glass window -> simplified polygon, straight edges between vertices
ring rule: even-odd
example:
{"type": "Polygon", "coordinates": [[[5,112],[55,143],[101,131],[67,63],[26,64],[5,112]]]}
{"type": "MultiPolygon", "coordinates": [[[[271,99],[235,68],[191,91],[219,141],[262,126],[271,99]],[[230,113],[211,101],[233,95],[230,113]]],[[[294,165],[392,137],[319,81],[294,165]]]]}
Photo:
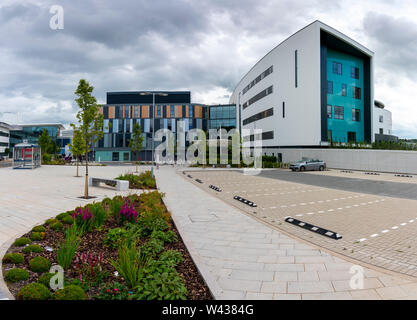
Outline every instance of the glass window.
{"type": "Polygon", "coordinates": [[[347,88],[346,84],[342,84],[342,96],[347,96],[347,88]]]}
{"type": "Polygon", "coordinates": [[[194,117],[193,112],[193,106],[191,105],[189,105],[189,117],[192,118],[194,117]]]}
{"type": "Polygon", "coordinates": [[[173,105],[171,105],[170,108],[170,116],[171,118],[175,118],[175,109],[173,105]]]}
{"type": "Polygon", "coordinates": [[[333,69],[333,73],[335,74],[342,75],[342,64],[337,62],[333,62],[332,69],[333,69]]]}
{"type": "Polygon", "coordinates": [[[157,105],[157,117],[160,118],[161,116],[161,105],[157,105]]]}
{"type": "Polygon", "coordinates": [[[360,121],[360,110],[358,109],[353,108],[352,111],[352,120],[355,121],[360,121]]]}
{"type": "Polygon", "coordinates": [[[356,142],[356,132],[348,132],[348,142],[356,142]]]}
{"type": "Polygon", "coordinates": [[[383,128],[380,128],[379,130],[379,134],[383,134],[384,133],[383,128]]]}
{"type": "Polygon", "coordinates": [[[383,117],[381,114],[379,117],[379,122],[382,123],[383,123],[383,117]]]}
{"type": "Polygon", "coordinates": [[[332,118],[332,107],[331,105],[327,105],[327,118],[332,118]]]}
{"type": "Polygon", "coordinates": [[[283,102],[282,107],[282,117],[285,118],[285,102],[283,102]]]}
{"type": "Polygon", "coordinates": [[[334,119],[336,119],[343,120],[344,118],[344,108],[340,106],[334,106],[334,119]]]}
{"type": "Polygon", "coordinates": [[[361,88],[357,87],[353,87],[353,98],[358,99],[360,100],[361,98],[361,88]]]}
{"type": "Polygon", "coordinates": [[[328,81],[327,84],[327,93],[329,94],[333,94],[333,83],[332,81],[328,81]]]}
{"type": "Polygon", "coordinates": [[[295,88],[299,87],[298,86],[298,52],[299,51],[295,50],[295,88]]]}
{"type": "Polygon", "coordinates": [[[328,141],[332,141],[332,130],[328,130],[328,141]]]}
{"type": "Polygon", "coordinates": [[[359,79],[359,68],[352,66],[351,69],[351,77],[355,79],[359,79]]]}

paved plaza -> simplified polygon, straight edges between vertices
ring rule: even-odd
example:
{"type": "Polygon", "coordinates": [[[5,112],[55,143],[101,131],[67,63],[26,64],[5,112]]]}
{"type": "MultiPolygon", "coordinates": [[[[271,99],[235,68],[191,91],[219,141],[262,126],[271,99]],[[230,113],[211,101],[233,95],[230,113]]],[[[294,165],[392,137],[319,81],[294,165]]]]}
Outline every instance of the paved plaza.
{"type": "MultiPolygon", "coordinates": [[[[340,178],[332,176],[330,180],[323,183],[328,185],[338,180],[338,189],[324,188],[317,185],[324,180],[317,174],[294,173],[282,170],[264,171],[260,176],[247,176],[238,171],[212,172],[208,171],[193,172],[192,176],[202,180],[205,184],[193,183],[234,206],[272,226],[296,236],[304,240],[345,256],[356,259],[365,263],[408,275],[417,276],[417,247],[416,243],[417,225],[417,201],[392,197],[380,196],[379,184],[373,190],[369,180],[358,180],[368,184],[367,193],[354,192],[341,190],[344,186],[344,180],[350,178],[340,178]],[[336,240],[320,235],[290,224],[284,221],[286,217],[291,217],[342,235],[342,239],[336,240]],[[254,208],[232,199],[235,196],[240,196],[256,203],[258,207],[254,208]],[[220,193],[208,188],[209,183],[215,185],[223,189],[220,193]],[[303,179],[316,185],[300,183],[303,179]],[[296,182],[290,182],[291,176],[296,182]]],[[[415,186],[401,183],[402,187],[406,188],[415,186]]],[[[351,190],[351,181],[348,182],[346,189],[351,190]]],[[[385,182],[385,185],[396,184],[393,182],[385,182]]]]}
{"type": "MultiPolygon", "coordinates": [[[[332,212],[324,212],[325,206],[337,204],[335,208],[342,207],[353,214],[359,208],[383,208],[395,200],[379,196],[358,194],[262,177],[247,177],[238,172],[218,170],[190,171],[191,178],[172,167],[166,166],[155,171],[159,189],[166,194],[164,200],[192,257],[216,299],[417,299],[417,279],[411,276],[361,263],[364,273],[363,287],[359,289],[351,288],[352,266],[358,265],[355,255],[349,256],[346,252],[334,253],[335,249],[327,250],[328,242],[314,244],[310,238],[303,239],[295,227],[278,224],[282,218],[273,214],[278,210],[270,207],[284,204],[282,217],[299,212],[318,212],[298,218],[307,219],[328,215],[328,225],[337,227],[337,219],[331,217],[332,212]],[[254,214],[229,199],[235,193],[256,198],[261,213],[254,214]],[[224,190],[220,193],[208,188],[208,184],[216,184],[224,190]],[[367,203],[361,207],[355,207],[355,203],[367,203]],[[195,178],[200,178],[204,184],[196,183],[195,178]],[[263,217],[274,216],[274,222],[263,217]]],[[[33,170],[13,170],[9,168],[0,169],[0,255],[4,254],[12,241],[46,219],[87,202],[77,197],[82,194],[84,178],[74,178],[75,168],[62,166],[46,166],[33,170]]],[[[113,178],[122,173],[135,170],[133,166],[90,167],[90,177],[113,178]]],[[[362,236],[363,225],[357,225],[349,218],[345,223],[355,228],[349,233],[348,227],[342,230],[343,241],[349,243],[358,236],[362,236]]],[[[100,200],[107,196],[113,197],[117,192],[111,187],[90,187],[90,194],[98,197],[89,201],[100,200]]],[[[374,240],[384,238],[367,236],[367,240],[351,246],[366,250],[366,242],[375,249],[374,240]]],[[[10,297],[4,283],[0,279],[0,299],[10,297]]],[[[398,200],[398,206],[405,207],[404,199],[398,200]]],[[[390,229],[388,233],[394,237],[397,230],[390,229]]],[[[412,225],[401,226],[398,222],[398,229],[412,225]]],[[[140,167],[141,171],[150,168],[140,167]]]]}

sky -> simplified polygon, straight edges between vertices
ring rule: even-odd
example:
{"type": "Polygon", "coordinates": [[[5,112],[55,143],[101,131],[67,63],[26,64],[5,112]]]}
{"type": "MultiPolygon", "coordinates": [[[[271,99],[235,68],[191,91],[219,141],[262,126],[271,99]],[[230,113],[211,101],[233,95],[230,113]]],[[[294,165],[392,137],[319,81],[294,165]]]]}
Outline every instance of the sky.
{"type": "Polygon", "coordinates": [[[382,100],[393,115],[393,133],[403,138],[417,138],[417,110],[415,103],[417,83],[417,3],[413,0],[371,0],[365,1],[289,0],[87,0],[0,0],[0,121],[14,123],[59,122],[67,125],[75,120],[77,109],[74,95],[79,79],[84,78],[95,87],[94,94],[100,103],[105,103],[107,91],[172,90],[190,90],[195,103],[227,103],[235,86],[247,71],[269,51],[293,33],[316,20],[320,20],[359,42],[374,52],[375,99],[382,100]],[[59,4],[64,10],[64,29],[50,29],[50,7],[59,4]]]}

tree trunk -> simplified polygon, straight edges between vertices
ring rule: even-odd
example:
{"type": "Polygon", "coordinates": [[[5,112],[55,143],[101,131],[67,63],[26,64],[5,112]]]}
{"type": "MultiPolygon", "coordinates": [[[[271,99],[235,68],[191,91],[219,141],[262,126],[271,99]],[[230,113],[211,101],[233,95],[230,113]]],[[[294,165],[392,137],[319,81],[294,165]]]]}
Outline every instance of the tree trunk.
{"type": "Polygon", "coordinates": [[[77,169],[76,173],[76,177],[79,177],[79,166],[78,157],[76,157],[76,169],[77,169]]]}
{"type": "Polygon", "coordinates": [[[87,199],[88,197],[88,152],[86,152],[86,168],[85,181],[85,185],[84,198],[87,199]]]}

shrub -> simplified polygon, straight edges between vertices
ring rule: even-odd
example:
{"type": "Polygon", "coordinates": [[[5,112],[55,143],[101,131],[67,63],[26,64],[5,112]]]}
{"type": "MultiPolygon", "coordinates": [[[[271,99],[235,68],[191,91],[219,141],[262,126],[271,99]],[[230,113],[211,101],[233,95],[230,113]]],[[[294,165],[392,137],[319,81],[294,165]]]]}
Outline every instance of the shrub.
{"type": "Polygon", "coordinates": [[[26,270],[18,268],[16,268],[8,271],[5,275],[5,279],[10,282],[17,282],[21,281],[26,280],[29,278],[29,274],[26,270]]]}
{"type": "Polygon", "coordinates": [[[57,253],[57,260],[59,265],[66,270],[68,269],[75,255],[75,253],[81,241],[80,238],[82,232],[76,228],[78,227],[74,224],[66,230],[65,239],[58,248],[57,253]]]}
{"type": "Polygon", "coordinates": [[[70,216],[67,216],[65,217],[60,221],[64,224],[68,225],[72,225],[74,223],[74,219],[70,216]]]}
{"type": "Polygon", "coordinates": [[[59,221],[58,219],[53,218],[51,219],[46,220],[45,224],[50,225],[51,225],[59,221]]]}
{"type": "Polygon", "coordinates": [[[158,231],[163,231],[168,230],[169,226],[165,219],[154,214],[152,213],[146,212],[141,215],[142,216],[138,219],[137,223],[139,230],[140,228],[140,233],[142,237],[147,237],[151,235],[155,230],[158,231]]]}
{"type": "Polygon", "coordinates": [[[42,162],[43,164],[47,164],[51,161],[52,157],[50,154],[44,153],[42,156],[42,162]]]}
{"type": "Polygon", "coordinates": [[[24,257],[22,254],[18,253],[9,253],[4,256],[2,260],[3,263],[8,263],[19,264],[24,262],[24,257]]]}
{"type": "Polygon", "coordinates": [[[42,284],[38,283],[32,283],[25,286],[20,289],[16,297],[20,300],[45,300],[49,299],[50,295],[50,292],[48,288],[42,284]]]}
{"type": "Polygon", "coordinates": [[[62,231],[64,227],[64,226],[62,222],[57,222],[53,224],[52,223],[51,227],[53,230],[58,231],[62,231]]]}
{"type": "Polygon", "coordinates": [[[81,287],[74,285],[69,285],[62,289],[58,290],[52,295],[52,299],[57,300],[85,300],[88,298],[87,297],[84,291],[81,287]]]}
{"type": "Polygon", "coordinates": [[[152,257],[156,256],[158,254],[164,250],[164,242],[158,239],[152,239],[152,238],[143,245],[141,247],[142,252],[146,254],[147,256],[152,257]]]}
{"type": "Polygon", "coordinates": [[[40,241],[44,239],[45,237],[45,232],[32,232],[30,236],[30,239],[33,241],[40,241]]]}
{"type": "Polygon", "coordinates": [[[171,230],[169,230],[165,232],[158,230],[154,230],[151,235],[151,238],[158,239],[164,242],[171,243],[176,242],[178,239],[176,233],[171,230]]]}
{"type": "Polygon", "coordinates": [[[41,275],[38,280],[38,283],[42,284],[48,288],[50,288],[50,281],[53,276],[54,276],[54,273],[49,273],[49,272],[41,275]]]}
{"type": "Polygon", "coordinates": [[[72,215],[72,211],[67,211],[69,212],[65,212],[60,214],[56,216],[56,219],[60,220],[61,222],[62,220],[62,219],[68,216],[71,216],[72,215]]]}
{"type": "Polygon", "coordinates": [[[23,237],[20,238],[15,240],[14,245],[14,246],[21,247],[31,243],[32,242],[29,238],[23,237]]]}
{"type": "Polygon", "coordinates": [[[128,288],[124,285],[117,282],[113,282],[113,283],[105,285],[100,291],[99,295],[96,296],[97,299],[102,300],[128,300],[130,295],[128,288]]]}
{"type": "Polygon", "coordinates": [[[39,253],[43,251],[43,249],[40,245],[34,244],[35,245],[30,245],[24,248],[23,251],[23,252],[27,254],[27,253],[36,252],[34,253],[39,253]]]}
{"type": "Polygon", "coordinates": [[[112,228],[114,229],[109,229],[103,241],[104,245],[109,247],[116,248],[120,246],[123,242],[125,240],[128,238],[128,232],[126,229],[120,228],[112,228]]]}
{"type": "Polygon", "coordinates": [[[35,272],[42,273],[48,271],[50,271],[49,270],[51,266],[51,262],[47,259],[43,257],[39,256],[34,258],[29,261],[29,269],[35,272]]]}
{"type": "Polygon", "coordinates": [[[118,273],[122,276],[126,283],[129,288],[133,288],[137,286],[139,282],[142,277],[144,268],[147,265],[148,261],[147,257],[133,244],[133,245],[129,247],[125,245],[119,248],[118,253],[118,260],[116,261],[110,259],[111,263],[118,273]]]}
{"type": "Polygon", "coordinates": [[[38,225],[40,226],[35,226],[32,230],[32,232],[38,232],[43,233],[41,232],[46,232],[46,228],[44,226],[38,225]]]}

